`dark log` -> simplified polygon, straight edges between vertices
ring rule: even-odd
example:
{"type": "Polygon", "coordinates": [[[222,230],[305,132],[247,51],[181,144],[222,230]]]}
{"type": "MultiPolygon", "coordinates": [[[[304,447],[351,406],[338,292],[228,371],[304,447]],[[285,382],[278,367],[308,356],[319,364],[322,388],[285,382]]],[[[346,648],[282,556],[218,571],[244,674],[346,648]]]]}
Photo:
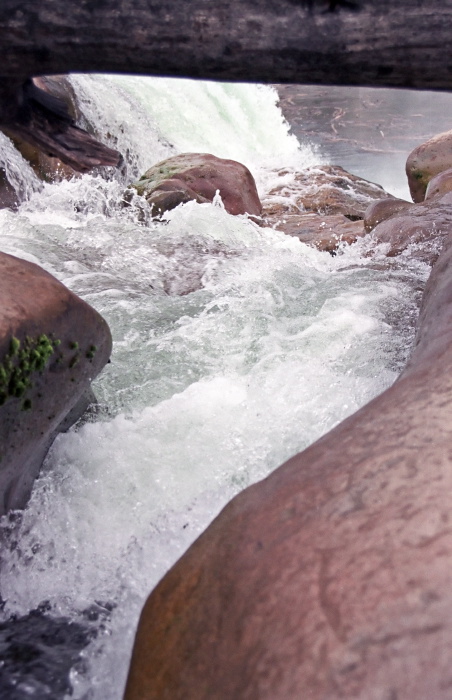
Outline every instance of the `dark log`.
{"type": "Polygon", "coordinates": [[[1,74],[8,78],[25,78],[32,75],[84,71],[118,72],[230,80],[384,86],[448,89],[452,86],[450,30],[452,22],[452,0],[290,0],[171,0],[70,0],[3,0],[0,7],[0,44],[2,48],[1,74]]]}
{"type": "Polygon", "coordinates": [[[0,9],[0,45],[2,49],[2,65],[0,69],[0,124],[78,170],[84,171],[96,165],[118,164],[119,153],[103,148],[65,119],[56,107],[33,98],[25,81],[31,76],[82,71],[99,71],[243,81],[286,82],[450,89],[452,84],[449,34],[452,18],[452,0],[355,0],[215,0],[174,0],[164,3],[153,0],[85,0],[66,2],[59,0],[3,0],[0,9]]]}

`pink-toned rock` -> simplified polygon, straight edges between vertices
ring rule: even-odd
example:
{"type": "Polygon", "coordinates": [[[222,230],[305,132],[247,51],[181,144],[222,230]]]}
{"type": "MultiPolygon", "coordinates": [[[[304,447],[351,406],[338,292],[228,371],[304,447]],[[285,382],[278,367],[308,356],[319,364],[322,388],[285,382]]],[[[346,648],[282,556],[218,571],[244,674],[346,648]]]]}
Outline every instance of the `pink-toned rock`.
{"type": "Polygon", "coordinates": [[[448,131],[437,135],[430,139],[413,150],[408,157],[406,164],[406,171],[411,195],[414,202],[420,202],[424,200],[428,184],[434,176],[446,170],[452,168],[452,131],[448,131]]]}
{"type": "Polygon", "coordinates": [[[387,256],[395,256],[399,254],[409,246],[412,246],[412,255],[432,264],[436,260],[444,239],[452,229],[452,207],[446,203],[431,201],[404,208],[397,214],[377,225],[373,230],[372,235],[376,242],[388,244],[387,256]]]}
{"type": "Polygon", "coordinates": [[[443,171],[431,179],[428,184],[425,195],[425,201],[433,199],[433,198],[437,199],[452,191],[452,167],[447,170],[443,171]]]}
{"type": "Polygon", "coordinates": [[[107,324],[98,313],[49,274],[36,265],[0,252],[0,514],[24,506],[48,448],[62,423],[66,428],[77,419],[86,406],[91,381],[100,371],[108,360],[111,352],[111,337],[107,324]]]}
{"type": "Polygon", "coordinates": [[[452,239],[450,235],[426,287],[415,348],[405,371],[395,384],[320,440],[261,481],[236,497],[163,579],[148,599],[141,616],[125,695],[126,700],[228,700],[239,697],[260,700],[336,700],[340,698],[366,700],[450,700],[452,684],[450,649],[452,645],[452,536],[450,503],[452,490],[452,239]]]}
{"type": "Polygon", "coordinates": [[[245,213],[259,218],[262,210],[254,179],[249,170],[242,164],[232,160],[221,159],[209,154],[188,153],[172,157],[153,166],[135,183],[130,186],[146,199],[151,208],[152,215],[157,217],[181,204],[191,200],[201,203],[212,202],[218,189],[227,212],[236,215],[245,213]]]}
{"type": "MultiPolygon", "coordinates": [[[[275,222],[274,228],[288,235],[295,236],[302,242],[323,251],[334,252],[341,243],[351,244],[364,234],[363,221],[351,221],[346,217],[340,214],[323,216],[315,213],[305,213],[303,214],[286,214],[282,219],[275,222]]],[[[266,222],[269,223],[269,217],[266,222]]]]}
{"type": "Polygon", "coordinates": [[[279,175],[285,181],[280,185],[276,185],[264,199],[264,216],[282,215],[286,213],[314,212],[326,215],[341,214],[352,220],[362,219],[367,208],[372,202],[385,198],[392,197],[382,187],[350,173],[339,166],[316,166],[295,173],[293,178],[286,182],[285,176],[289,174],[286,170],[279,171],[279,175]]]}
{"type": "Polygon", "coordinates": [[[380,223],[396,215],[400,215],[400,212],[412,206],[412,203],[401,199],[393,198],[386,198],[384,199],[378,200],[369,205],[364,215],[364,228],[367,234],[371,231],[380,223]]]}

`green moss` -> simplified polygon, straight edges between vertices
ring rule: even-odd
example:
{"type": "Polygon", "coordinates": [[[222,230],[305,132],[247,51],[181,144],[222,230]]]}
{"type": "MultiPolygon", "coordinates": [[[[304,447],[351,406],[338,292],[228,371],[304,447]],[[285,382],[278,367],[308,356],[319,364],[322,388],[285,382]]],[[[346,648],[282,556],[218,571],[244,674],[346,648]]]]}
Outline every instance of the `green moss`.
{"type": "Polygon", "coordinates": [[[19,351],[21,345],[20,340],[13,336],[11,339],[10,344],[10,355],[13,356],[17,355],[19,351]]]}
{"type": "Polygon", "coordinates": [[[417,171],[413,172],[413,177],[418,180],[422,180],[424,177],[424,173],[420,171],[417,171]]]}
{"type": "Polygon", "coordinates": [[[86,353],[86,358],[89,359],[93,359],[97,350],[97,346],[93,345],[91,345],[88,349],[86,353]]]}
{"type": "Polygon", "coordinates": [[[69,366],[70,369],[74,368],[78,363],[79,362],[79,358],[78,356],[74,356],[70,361],[68,366],[69,366]]]}
{"type": "MultiPolygon", "coordinates": [[[[28,336],[22,341],[15,337],[11,336],[9,352],[0,363],[0,405],[4,404],[8,398],[22,398],[32,385],[32,377],[34,373],[43,371],[60,341],[41,333],[36,339],[28,336]]],[[[32,407],[29,399],[25,399],[22,406],[25,411],[32,407]]]]}
{"type": "Polygon", "coordinates": [[[79,347],[79,343],[74,341],[69,343],[69,347],[73,350],[77,350],[79,347]]]}

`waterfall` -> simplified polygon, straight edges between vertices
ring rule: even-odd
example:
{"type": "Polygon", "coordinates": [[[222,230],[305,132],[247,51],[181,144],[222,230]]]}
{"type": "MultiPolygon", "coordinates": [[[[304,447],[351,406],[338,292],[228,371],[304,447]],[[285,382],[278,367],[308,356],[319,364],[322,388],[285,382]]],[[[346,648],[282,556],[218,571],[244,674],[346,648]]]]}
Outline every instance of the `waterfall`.
{"type": "Polygon", "coordinates": [[[113,359],[93,387],[100,403],[95,413],[55,441],[25,512],[2,518],[1,587],[4,620],[45,605],[47,615],[70,620],[92,630],[92,638],[70,675],[74,698],[121,699],[138,614],[150,590],[232,496],[310,444],[393,382],[409,350],[416,311],[416,289],[426,278],[428,267],[411,261],[408,256],[378,264],[378,255],[366,257],[365,242],[343,248],[336,258],[308,247],[296,239],[257,225],[244,216],[231,217],[220,204],[187,203],[172,211],[163,222],[143,222],[139,207],[123,207],[123,187],[161,159],[183,151],[200,151],[241,161],[253,171],[261,196],[270,191],[282,167],[289,173],[319,162],[322,156],[307,143],[299,144],[280,113],[274,88],[156,78],[72,76],[84,118],[106,142],[123,152],[127,167],[122,173],[95,174],[38,186],[27,165],[11,157],[12,144],[1,136],[2,164],[9,162],[23,202],[17,212],[0,210],[0,250],[40,264],[99,311],[110,324],[114,341],[113,359]]]}

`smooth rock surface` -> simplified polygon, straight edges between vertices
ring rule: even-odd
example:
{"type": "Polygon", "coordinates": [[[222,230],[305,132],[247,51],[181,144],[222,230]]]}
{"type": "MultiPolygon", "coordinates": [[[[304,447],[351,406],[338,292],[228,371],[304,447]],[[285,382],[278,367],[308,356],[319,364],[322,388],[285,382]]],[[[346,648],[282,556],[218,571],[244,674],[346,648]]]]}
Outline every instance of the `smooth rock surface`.
{"type": "Polygon", "coordinates": [[[404,210],[412,206],[412,203],[406,201],[401,199],[393,198],[384,199],[378,200],[369,205],[364,215],[364,228],[367,234],[374,229],[380,223],[394,216],[398,215],[404,210]]]}
{"type": "Polygon", "coordinates": [[[89,402],[90,383],[108,361],[111,351],[111,336],[107,324],[97,312],[37,265],[6,254],[0,255],[0,514],[24,507],[45,455],[60,426],[68,428],[66,417],[78,405],[71,419],[76,420],[89,402]]]}
{"type": "Polygon", "coordinates": [[[367,700],[449,700],[452,687],[450,652],[452,641],[452,541],[451,512],[452,472],[452,235],[448,237],[427,284],[414,351],[404,372],[395,384],[302,453],[288,461],[265,480],[245,490],[232,501],[157,586],[146,603],[139,624],[125,696],[126,700],[229,700],[233,698],[264,700],[336,700],[340,698],[367,700]]]}
{"type": "Polygon", "coordinates": [[[420,202],[424,200],[429,181],[436,175],[452,167],[452,131],[448,131],[437,135],[417,147],[409,154],[406,164],[406,171],[411,195],[414,202],[420,202]]]}
{"type": "Polygon", "coordinates": [[[433,199],[437,199],[452,191],[452,167],[434,176],[428,183],[425,195],[425,201],[433,199]]]}
{"type": "Polygon", "coordinates": [[[451,232],[452,222],[452,206],[439,200],[438,202],[427,202],[401,209],[399,213],[377,225],[371,233],[376,242],[388,245],[387,256],[395,256],[410,247],[410,255],[414,258],[418,258],[430,263],[435,262],[441,249],[444,238],[451,232]]]}
{"type": "Polygon", "coordinates": [[[139,180],[131,185],[140,195],[144,196],[151,208],[152,215],[157,217],[181,204],[191,200],[201,203],[212,202],[218,189],[226,210],[233,215],[244,214],[260,217],[262,210],[254,179],[247,167],[236,161],[218,158],[210,154],[199,154],[189,153],[176,156],[160,162],[150,168],[139,180]]]}

